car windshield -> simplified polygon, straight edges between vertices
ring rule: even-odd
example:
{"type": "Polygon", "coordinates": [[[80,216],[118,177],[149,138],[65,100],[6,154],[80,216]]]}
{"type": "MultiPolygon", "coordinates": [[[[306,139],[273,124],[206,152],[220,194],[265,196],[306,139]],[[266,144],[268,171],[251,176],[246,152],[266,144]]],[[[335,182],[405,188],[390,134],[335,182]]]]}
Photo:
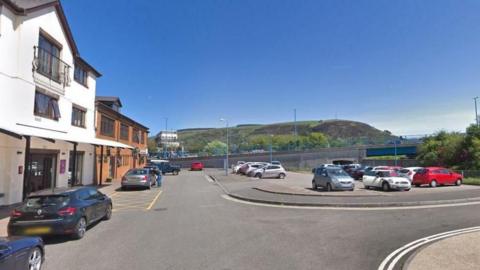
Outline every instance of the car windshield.
{"type": "Polygon", "coordinates": [[[65,205],[68,204],[69,198],[69,196],[65,195],[51,195],[49,196],[36,196],[27,198],[27,199],[23,207],[25,209],[33,209],[45,207],[56,206],[60,207],[65,205]]]}
{"type": "Polygon", "coordinates": [[[333,169],[328,169],[327,171],[328,175],[333,176],[350,176],[343,170],[336,169],[331,170],[333,169]]]}

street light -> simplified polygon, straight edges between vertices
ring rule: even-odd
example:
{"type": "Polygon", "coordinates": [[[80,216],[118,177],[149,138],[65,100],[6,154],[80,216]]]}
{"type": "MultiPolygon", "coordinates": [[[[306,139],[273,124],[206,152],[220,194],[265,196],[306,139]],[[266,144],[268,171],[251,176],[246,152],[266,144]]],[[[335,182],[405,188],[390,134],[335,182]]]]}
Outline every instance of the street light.
{"type": "Polygon", "coordinates": [[[475,117],[477,128],[479,125],[479,121],[477,109],[477,99],[480,97],[476,96],[478,97],[472,98],[474,99],[475,107],[475,117]]]}
{"type": "Polygon", "coordinates": [[[269,148],[270,152],[270,163],[272,163],[273,159],[272,148],[273,140],[273,136],[271,133],[270,138],[270,150],[269,148]]]}
{"type": "Polygon", "coordinates": [[[225,168],[225,175],[228,176],[229,160],[229,141],[228,126],[229,128],[228,120],[223,118],[221,118],[220,121],[225,122],[226,126],[226,151],[225,168]]]}

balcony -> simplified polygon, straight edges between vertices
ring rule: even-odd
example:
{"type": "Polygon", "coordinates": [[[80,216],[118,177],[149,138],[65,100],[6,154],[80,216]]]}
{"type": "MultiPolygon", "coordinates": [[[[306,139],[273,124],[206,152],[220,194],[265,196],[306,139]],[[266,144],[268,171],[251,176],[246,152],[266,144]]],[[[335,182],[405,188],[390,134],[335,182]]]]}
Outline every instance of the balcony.
{"type": "Polygon", "coordinates": [[[70,86],[71,81],[70,74],[70,66],[58,57],[52,54],[48,51],[40,47],[34,46],[34,54],[33,69],[35,82],[44,87],[54,90],[60,94],[64,94],[64,89],[66,86],[70,86]],[[38,76],[37,74],[42,75],[38,76]]]}

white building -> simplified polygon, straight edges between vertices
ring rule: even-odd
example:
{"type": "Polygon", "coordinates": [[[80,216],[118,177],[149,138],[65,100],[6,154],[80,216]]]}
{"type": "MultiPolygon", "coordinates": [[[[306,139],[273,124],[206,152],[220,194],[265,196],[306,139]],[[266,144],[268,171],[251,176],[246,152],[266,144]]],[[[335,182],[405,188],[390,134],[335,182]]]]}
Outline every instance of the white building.
{"type": "Polygon", "coordinates": [[[95,154],[94,145],[101,145],[132,148],[120,143],[96,139],[94,126],[96,79],[102,75],[81,58],[59,1],[45,0],[0,0],[0,206],[20,202],[28,193],[39,190],[72,185],[86,185],[94,183],[95,154]]]}
{"type": "Polygon", "coordinates": [[[155,140],[156,140],[157,147],[161,148],[165,151],[170,150],[176,150],[180,145],[179,141],[178,140],[178,136],[176,131],[160,131],[156,136],[155,140]]]}

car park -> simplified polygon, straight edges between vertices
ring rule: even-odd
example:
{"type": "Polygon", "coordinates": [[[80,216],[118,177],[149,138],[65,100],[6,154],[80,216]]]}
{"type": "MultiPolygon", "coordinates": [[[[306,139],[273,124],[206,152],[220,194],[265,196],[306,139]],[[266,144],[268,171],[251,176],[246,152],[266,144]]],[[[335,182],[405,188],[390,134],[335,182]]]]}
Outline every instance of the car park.
{"type": "Polygon", "coordinates": [[[112,210],[112,202],[110,198],[93,187],[76,187],[67,189],[57,189],[53,191],[44,191],[30,195],[21,205],[12,211],[8,225],[8,232],[9,236],[25,235],[30,236],[57,235],[68,235],[75,239],[83,238],[88,226],[100,220],[107,220],[111,218],[112,210]]]}
{"type": "Polygon", "coordinates": [[[419,188],[422,185],[428,185],[431,187],[436,187],[439,185],[455,185],[460,186],[463,181],[463,176],[448,169],[441,167],[427,167],[417,171],[413,178],[412,184],[419,188]]]}
{"type": "Polygon", "coordinates": [[[202,171],[204,168],[204,166],[202,162],[193,162],[192,161],[190,170],[193,171],[202,171]]]}
{"type": "Polygon", "coordinates": [[[126,174],[122,177],[121,184],[121,189],[124,190],[128,188],[135,187],[141,187],[145,188],[150,189],[153,184],[154,186],[156,180],[155,171],[147,168],[139,168],[135,169],[131,169],[125,173],[126,174]]]}
{"type": "Polygon", "coordinates": [[[275,178],[284,179],[286,176],[286,172],[284,168],[280,165],[268,164],[261,168],[254,170],[252,174],[256,177],[259,178],[275,178]]]}
{"type": "Polygon", "coordinates": [[[312,181],[312,189],[315,190],[321,187],[327,191],[342,190],[348,190],[353,191],[355,186],[354,179],[349,176],[344,170],[340,168],[328,167],[320,167],[315,169],[314,177],[312,181]]]}
{"type": "Polygon", "coordinates": [[[411,188],[411,183],[406,178],[399,176],[395,170],[379,170],[375,171],[367,171],[363,177],[363,183],[365,189],[376,188],[380,188],[384,191],[397,190],[402,190],[409,191],[411,188]]]}
{"type": "Polygon", "coordinates": [[[45,258],[45,253],[43,240],[39,237],[0,237],[0,269],[11,270],[40,270],[45,258]]]}
{"type": "Polygon", "coordinates": [[[399,176],[405,177],[405,178],[409,179],[410,182],[414,181],[413,180],[414,175],[420,170],[424,168],[421,167],[405,167],[407,168],[403,168],[398,171],[399,176]]]}

